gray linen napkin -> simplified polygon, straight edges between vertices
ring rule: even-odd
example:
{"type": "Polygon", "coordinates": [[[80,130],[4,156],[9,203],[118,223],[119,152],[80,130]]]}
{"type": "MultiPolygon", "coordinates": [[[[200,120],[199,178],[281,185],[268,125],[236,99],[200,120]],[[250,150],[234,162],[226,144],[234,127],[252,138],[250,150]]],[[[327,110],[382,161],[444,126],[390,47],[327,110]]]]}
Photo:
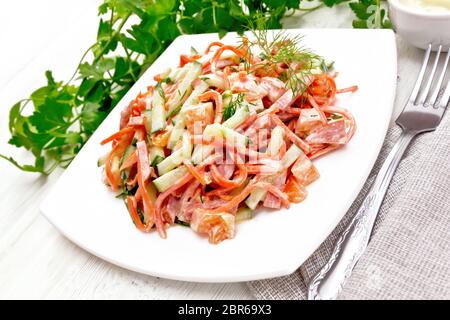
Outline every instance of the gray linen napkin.
{"type": "MultiPolygon", "coordinates": [[[[434,132],[418,136],[413,142],[396,172],[380,211],[370,243],[338,298],[343,299],[450,299],[450,112],[447,112],[438,129],[434,132]]],[[[383,148],[368,180],[343,220],[313,255],[293,274],[278,278],[249,282],[248,286],[257,299],[305,299],[307,295],[307,287],[310,280],[330,256],[334,243],[358,208],[371,183],[401,131],[395,124],[388,132],[383,148]]]]}

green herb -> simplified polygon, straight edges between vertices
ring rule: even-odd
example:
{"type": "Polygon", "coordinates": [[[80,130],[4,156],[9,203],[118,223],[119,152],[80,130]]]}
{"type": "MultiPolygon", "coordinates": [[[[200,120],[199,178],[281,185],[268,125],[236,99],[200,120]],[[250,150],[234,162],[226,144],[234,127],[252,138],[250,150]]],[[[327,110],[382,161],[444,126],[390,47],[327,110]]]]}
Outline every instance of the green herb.
{"type": "Polygon", "coordinates": [[[122,192],[116,195],[116,198],[125,199],[126,199],[126,198],[129,194],[129,192],[127,188],[123,188],[122,192]]]}
{"type": "Polygon", "coordinates": [[[161,155],[156,155],[153,159],[151,163],[152,168],[153,167],[156,167],[160,162],[164,160],[164,157],[160,156],[161,155]]]}
{"type": "Polygon", "coordinates": [[[223,111],[223,120],[225,121],[232,117],[235,113],[238,107],[239,108],[243,103],[244,95],[243,93],[239,93],[234,99],[232,99],[228,106],[225,107],[223,111]]]}
{"type": "MultiPolygon", "coordinates": [[[[99,7],[100,20],[98,25],[96,42],[84,53],[72,77],[66,82],[54,80],[50,70],[45,73],[47,83],[33,92],[28,98],[19,101],[11,107],[9,118],[10,144],[30,151],[35,158],[34,164],[21,165],[11,157],[3,155],[0,156],[21,170],[49,174],[57,167],[67,167],[95,130],[136,81],[165,49],[181,34],[212,33],[217,31],[222,38],[228,31],[243,32],[253,25],[250,21],[260,21],[268,29],[282,29],[282,18],[298,11],[307,12],[315,10],[325,5],[330,7],[345,1],[341,0],[320,0],[319,6],[304,9],[300,0],[231,0],[227,1],[207,0],[154,0],[150,1],[106,0],[99,7]]],[[[389,27],[390,25],[378,0],[360,0],[350,4],[358,19],[354,23],[354,27],[389,27]]],[[[274,60],[282,61],[292,54],[292,44],[281,50],[274,60]]],[[[226,116],[231,116],[236,109],[230,108],[226,116]]],[[[294,75],[300,77],[293,84],[303,81],[300,75],[294,75]]]]}
{"type": "Polygon", "coordinates": [[[121,172],[121,177],[122,181],[126,182],[128,180],[129,174],[130,173],[129,170],[125,170],[121,172]]]}
{"type": "Polygon", "coordinates": [[[175,217],[175,219],[174,223],[187,227],[190,227],[190,224],[181,220],[178,219],[178,217],[175,217]]]}
{"type": "Polygon", "coordinates": [[[138,206],[137,208],[137,212],[142,223],[145,224],[145,220],[144,215],[142,211],[138,206]]]}
{"type": "Polygon", "coordinates": [[[332,120],[336,120],[344,118],[340,115],[335,114],[331,114],[329,118],[332,120]]]}
{"type": "Polygon", "coordinates": [[[357,2],[353,2],[349,4],[350,8],[355,14],[357,18],[353,22],[352,24],[354,28],[392,28],[392,25],[386,14],[386,10],[382,6],[380,0],[360,0],[357,2]]]}
{"type": "MultiPolygon", "coordinates": [[[[251,51],[261,50],[260,56],[264,60],[260,63],[258,69],[262,70],[267,74],[271,74],[275,73],[279,65],[283,64],[287,66],[286,71],[280,77],[294,93],[294,95],[297,95],[305,90],[310,82],[311,71],[323,63],[323,58],[315,54],[301,45],[302,36],[291,36],[283,31],[275,32],[268,31],[263,18],[257,18],[256,23],[252,25],[252,29],[255,40],[250,42],[247,50],[251,51]]],[[[249,60],[244,62],[247,70],[254,69],[258,66],[249,60]]]]}
{"type": "Polygon", "coordinates": [[[324,72],[326,73],[333,69],[334,65],[335,62],[333,61],[329,61],[323,60],[320,65],[320,69],[324,72]]]}
{"type": "Polygon", "coordinates": [[[162,87],[162,83],[165,83],[165,80],[164,80],[160,82],[156,85],[155,89],[158,93],[164,100],[166,99],[165,96],[164,89],[162,87]]]}
{"type": "Polygon", "coordinates": [[[194,55],[199,54],[198,50],[195,48],[191,46],[191,50],[189,51],[191,51],[191,55],[194,55]]]}

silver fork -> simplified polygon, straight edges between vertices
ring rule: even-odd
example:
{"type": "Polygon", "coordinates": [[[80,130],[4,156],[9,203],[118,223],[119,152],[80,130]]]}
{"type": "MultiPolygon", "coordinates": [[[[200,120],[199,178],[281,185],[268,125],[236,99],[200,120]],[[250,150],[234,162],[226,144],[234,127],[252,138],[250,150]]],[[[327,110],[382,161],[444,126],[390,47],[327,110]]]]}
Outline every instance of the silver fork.
{"type": "Polygon", "coordinates": [[[439,124],[450,99],[450,80],[446,86],[442,86],[450,58],[450,48],[446,56],[443,67],[437,79],[436,73],[443,46],[439,46],[432,64],[429,78],[425,81],[425,75],[431,54],[431,44],[425,52],[424,60],[412,93],[396,122],[404,131],[386,159],[368,193],[354,217],[339,238],[336,243],[331,256],[328,261],[313,278],[309,286],[308,295],[308,300],[332,299],[336,298],[368,244],[376,218],[385,195],[394,173],[412,139],[417,135],[424,132],[434,131],[439,124]],[[430,94],[432,86],[434,89],[430,94]]]}

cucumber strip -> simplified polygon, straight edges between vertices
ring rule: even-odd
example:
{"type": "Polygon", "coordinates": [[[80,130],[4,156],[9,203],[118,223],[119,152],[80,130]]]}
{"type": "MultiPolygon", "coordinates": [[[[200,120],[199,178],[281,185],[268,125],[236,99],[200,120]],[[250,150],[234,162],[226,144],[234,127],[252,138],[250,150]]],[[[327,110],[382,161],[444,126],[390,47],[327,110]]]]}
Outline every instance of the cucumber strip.
{"type": "Polygon", "coordinates": [[[163,72],[159,74],[161,81],[163,81],[163,83],[166,79],[170,79],[170,75],[172,71],[172,70],[173,69],[169,68],[167,69],[163,72]]]}
{"type": "Polygon", "coordinates": [[[210,52],[207,54],[202,56],[198,59],[195,61],[199,61],[197,62],[204,64],[211,60],[213,58],[214,54],[214,52],[210,52]]]}
{"type": "MultiPolygon", "coordinates": [[[[268,148],[266,153],[271,154],[277,154],[281,145],[283,141],[283,129],[278,126],[272,130],[268,148]]],[[[257,207],[258,203],[264,199],[267,193],[266,189],[260,188],[256,188],[250,195],[245,202],[249,208],[254,210],[257,207]]],[[[264,176],[261,180],[265,182],[272,183],[276,177],[273,175],[265,177],[264,176]]]]}
{"type": "Polygon", "coordinates": [[[265,108],[263,103],[261,99],[257,99],[256,101],[250,103],[246,103],[250,105],[251,105],[252,109],[257,112],[263,111],[265,108]]]}
{"type": "Polygon", "coordinates": [[[232,140],[233,142],[231,143],[236,144],[239,146],[243,146],[244,147],[248,145],[250,141],[248,137],[235,131],[234,130],[227,127],[222,126],[222,133],[224,137],[228,140],[232,140]]]}
{"type": "Polygon", "coordinates": [[[222,93],[222,98],[224,110],[227,106],[228,107],[232,100],[233,96],[233,95],[231,90],[227,90],[222,93]]]}
{"type": "Polygon", "coordinates": [[[178,142],[182,136],[185,128],[186,127],[186,123],[184,115],[180,112],[175,118],[175,124],[168,141],[168,145],[167,145],[169,149],[173,150],[178,142]]]}
{"type": "Polygon", "coordinates": [[[132,145],[131,145],[126,148],[128,149],[126,149],[124,154],[119,163],[119,167],[122,166],[122,165],[126,158],[127,159],[130,154],[136,150],[136,147],[132,145]]]}
{"type": "Polygon", "coordinates": [[[185,131],[183,134],[182,139],[182,146],[181,148],[183,156],[185,159],[189,159],[191,157],[192,153],[193,145],[192,145],[189,132],[185,131]]]}
{"type": "MultiPolygon", "coordinates": [[[[217,123],[207,126],[202,134],[208,137],[212,137],[225,138],[228,140],[232,140],[232,144],[236,145],[237,147],[244,148],[248,145],[249,141],[248,137],[222,125],[217,123]]],[[[214,149],[214,146],[208,145],[197,145],[194,150],[192,157],[192,161],[194,164],[198,164],[211,154],[214,149]]]]}
{"type": "MultiPolygon", "coordinates": [[[[255,210],[259,202],[263,200],[267,193],[266,189],[260,188],[256,188],[256,189],[252,191],[250,195],[245,201],[246,204],[250,209],[255,210]]],[[[259,180],[262,182],[266,182],[271,183],[275,180],[275,176],[265,176],[267,177],[263,177],[259,180]]]]}
{"type": "Polygon", "coordinates": [[[199,102],[198,97],[206,91],[209,87],[209,86],[205,81],[201,81],[192,92],[183,104],[182,107],[180,111],[181,111],[186,107],[199,102]]]}
{"type": "Polygon", "coordinates": [[[233,129],[235,128],[245,121],[250,115],[249,108],[246,106],[240,108],[235,112],[233,116],[232,116],[222,124],[225,127],[233,129]]]}
{"type": "Polygon", "coordinates": [[[183,154],[182,149],[179,149],[175,151],[170,155],[163,160],[157,164],[158,174],[161,176],[180,165],[185,158],[184,158],[183,154]]]}
{"type": "Polygon", "coordinates": [[[185,76],[188,70],[188,65],[186,65],[180,68],[176,68],[170,72],[169,77],[173,83],[179,80],[185,76]]]}
{"type": "Polygon", "coordinates": [[[152,133],[154,133],[164,129],[166,125],[166,117],[165,113],[166,113],[164,105],[165,101],[164,94],[160,84],[158,84],[155,89],[152,100],[151,119],[151,125],[152,133]]]}
{"type": "Polygon", "coordinates": [[[141,113],[143,113],[144,119],[144,125],[147,133],[151,133],[152,132],[151,129],[151,114],[152,114],[151,110],[145,110],[141,113]]]}
{"type": "Polygon", "coordinates": [[[169,117],[177,112],[181,106],[183,102],[189,95],[192,89],[192,82],[201,74],[202,70],[202,64],[195,61],[186,65],[188,70],[185,76],[181,81],[179,85],[177,90],[176,90],[174,98],[170,102],[168,107],[168,111],[169,117]]]}
{"type": "Polygon", "coordinates": [[[290,148],[287,151],[282,160],[282,164],[284,169],[286,169],[294,163],[303,152],[303,151],[294,144],[292,144],[290,148]]]}
{"type": "MultiPolygon", "coordinates": [[[[214,148],[214,146],[208,145],[196,145],[193,152],[192,157],[192,161],[195,165],[200,163],[213,152],[214,148]]],[[[205,136],[210,137],[223,137],[222,132],[220,124],[211,124],[206,127],[203,133],[205,136]]]]}
{"type": "Polygon", "coordinates": [[[153,203],[155,203],[157,198],[157,191],[154,184],[150,183],[146,185],[146,189],[149,195],[152,202],[153,203]]]}
{"type": "Polygon", "coordinates": [[[164,157],[162,157],[158,155],[157,155],[150,164],[151,167],[155,167],[161,162],[164,160],[164,157]]]}
{"type": "Polygon", "coordinates": [[[218,88],[224,90],[225,90],[225,82],[223,78],[216,74],[207,74],[201,76],[201,79],[206,82],[209,86],[218,88]]]}
{"type": "Polygon", "coordinates": [[[173,185],[187,173],[188,171],[186,167],[182,166],[166,173],[153,181],[153,183],[159,192],[163,192],[170,188],[173,185]]]}
{"type": "Polygon", "coordinates": [[[222,127],[220,124],[216,123],[208,125],[207,125],[203,133],[206,137],[223,137],[223,132],[222,127]]]}
{"type": "Polygon", "coordinates": [[[97,166],[100,167],[104,165],[108,156],[108,153],[106,153],[106,154],[98,158],[97,162],[97,166]]]}
{"type": "Polygon", "coordinates": [[[254,217],[254,210],[244,207],[240,207],[236,213],[235,218],[236,222],[238,222],[251,219],[254,217]]]}
{"type": "Polygon", "coordinates": [[[214,149],[214,146],[208,145],[196,145],[193,152],[191,160],[192,160],[193,164],[198,165],[212,153],[214,149]]]}
{"type": "Polygon", "coordinates": [[[235,61],[239,61],[239,57],[235,52],[226,50],[222,53],[220,57],[221,60],[229,59],[235,61]]]}
{"type": "Polygon", "coordinates": [[[278,154],[280,149],[283,142],[283,138],[284,130],[280,126],[276,126],[272,131],[271,134],[271,138],[269,142],[268,147],[266,152],[270,155],[274,155],[278,154]]]}
{"type": "Polygon", "coordinates": [[[164,149],[161,147],[156,146],[152,146],[150,149],[149,154],[149,159],[152,166],[154,166],[158,163],[155,162],[160,161],[158,162],[162,161],[157,159],[164,159],[165,157],[164,149]]]}
{"type": "Polygon", "coordinates": [[[175,118],[175,124],[168,141],[168,146],[170,149],[174,149],[177,143],[180,139],[182,137],[183,131],[186,126],[185,118],[183,114],[183,109],[193,104],[198,102],[198,97],[208,89],[209,85],[205,82],[201,80],[201,83],[194,89],[190,95],[186,100],[181,108],[180,112],[175,118]]]}
{"type": "Polygon", "coordinates": [[[173,169],[180,165],[184,160],[190,158],[192,151],[192,142],[191,144],[189,133],[185,131],[182,138],[182,147],[174,152],[169,156],[157,164],[158,171],[159,175],[163,175],[173,169]]]}
{"type": "MultiPolygon", "coordinates": [[[[131,146],[128,146],[119,162],[119,170],[123,163],[128,157],[131,153],[135,152],[136,148],[134,145],[129,145],[131,146]]],[[[121,171],[121,177],[124,182],[128,179],[130,172],[130,168],[126,169],[121,171]]]]}
{"type": "MultiPolygon", "coordinates": [[[[284,169],[286,169],[295,162],[298,157],[300,156],[303,151],[295,145],[293,144],[288,150],[282,160],[282,164],[284,169]]],[[[256,188],[250,195],[245,202],[250,209],[255,209],[258,203],[263,200],[267,192],[265,189],[256,188]]],[[[266,178],[270,179],[272,180],[266,181],[272,183],[276,176],[270,176],[266,178]]]]}

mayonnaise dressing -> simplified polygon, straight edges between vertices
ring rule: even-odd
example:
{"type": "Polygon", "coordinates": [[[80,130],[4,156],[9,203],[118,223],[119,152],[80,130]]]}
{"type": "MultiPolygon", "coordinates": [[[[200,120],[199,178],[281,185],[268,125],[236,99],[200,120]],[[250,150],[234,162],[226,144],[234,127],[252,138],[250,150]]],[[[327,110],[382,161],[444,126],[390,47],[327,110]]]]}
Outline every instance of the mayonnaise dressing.
{"type": "Polygon", "coordinates": [[[450,11],[450,0],[401,0],[402,3],[409,6],[413,7],[417,9],[420,9],[428,11],[439,12],[446,11],[450,11]]]}

